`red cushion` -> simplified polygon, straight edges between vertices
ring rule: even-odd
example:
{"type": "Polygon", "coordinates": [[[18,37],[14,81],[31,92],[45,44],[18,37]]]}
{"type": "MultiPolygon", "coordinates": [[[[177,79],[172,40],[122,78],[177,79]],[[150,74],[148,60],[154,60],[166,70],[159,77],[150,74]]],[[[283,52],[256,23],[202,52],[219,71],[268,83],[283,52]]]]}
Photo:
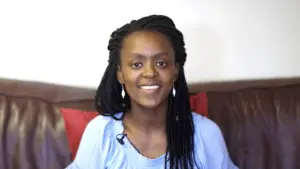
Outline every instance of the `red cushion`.
{"type": "MultiPolygon", "coordinates": [[[[80,110],[65,108],[61,108],[60,110],[65,121],[65,124],[67,135],[68,140],[72,155],[72,159],[74,159],[77,152],[78,147],[83,133],[86,126],[92,119],[99,115],[99,113],[95,112],[85,112],[80,110]]],[[[207,101],[206,94],[204,93],[200,93],[198,94],[190,97],[190,102],[192,111],[196,112],[205,116],[207,116],[207,101]]]]}
{"type": "Polygon", "coordinates": [[[96,112],[86,112],[79,110],[65,108],[61,108],[60,110],[65,121],[65,124],[66,132],[70,148],[72,156],[72,159],[74,159],[80,142],[81,138],[85,128],[89,121],[90,121],[94,118],[100,114],[96,112]]]}
{"type": "Polygon", "coordinates": [[[207,98],[206,93],[198,93],[198,94],[191,96],[190,97],[190,103],[192,111],[196,112],[197,113],[201,114],[207,117],[208,116],[207,103],[207,98]]]}

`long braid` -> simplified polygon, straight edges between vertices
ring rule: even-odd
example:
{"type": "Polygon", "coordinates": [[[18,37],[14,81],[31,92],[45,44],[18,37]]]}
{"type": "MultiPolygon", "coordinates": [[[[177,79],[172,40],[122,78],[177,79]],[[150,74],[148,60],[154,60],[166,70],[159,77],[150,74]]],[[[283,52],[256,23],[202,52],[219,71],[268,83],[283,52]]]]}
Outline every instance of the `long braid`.
{"type": "Polygon", "coordinates": [[[101,82],[98,88],[95,98],[95,103],[97,111],[102,113],[105,116],[110,116],[117,120],[121,120],[123,117],[120,119],[116,118],[115,114],[119,112],[124,112],[123,116],[130,107],[130,100],[127,94],[123,100],[121,94],[122,87],[116,77],[117,69],[117,65],[120,64],[120,51],[122,47],[123,39],[130,34],[137,31],[146,30],[159,32],[166,36],[172,44],[175,54],[176,63],[180,65],[178,77],[174,85],[176,91],[176,95],[174,98],[170,92],[168,99],[168,107],[166,127],[167,143],[167,150],[165,160],[165,168],[167,168],[167,163],[169,163],[171,169],[194,169],[195,158],[194,157],[194,126],[191,109],[190,107],[188,90],[183,67],[185,63],[187,54],[186,55],[185,45],[182,34],[176,27],[173,21],[168,17],[161,15],[149,15],[151,16],[144,17],[138,20],[134,20],[113,32],[109,41],[108,49],[109,51],[109,64],[107,67],[101,82]]]}

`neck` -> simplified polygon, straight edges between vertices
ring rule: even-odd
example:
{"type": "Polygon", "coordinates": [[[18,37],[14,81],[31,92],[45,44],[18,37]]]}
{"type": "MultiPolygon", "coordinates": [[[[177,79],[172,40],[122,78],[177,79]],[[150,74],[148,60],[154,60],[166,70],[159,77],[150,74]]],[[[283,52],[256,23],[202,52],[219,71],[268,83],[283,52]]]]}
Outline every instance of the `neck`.
{"type": "Polygon", "coordinates": [[[127,112],[124,118],[125,127],[137,129],[147,133],[161,131],[165,131],[166,118],[167,110],[167,104],[163,104],[153,109],[144,108],[139,105],[135,104],[131,104],[131,111],[127,112]]]}

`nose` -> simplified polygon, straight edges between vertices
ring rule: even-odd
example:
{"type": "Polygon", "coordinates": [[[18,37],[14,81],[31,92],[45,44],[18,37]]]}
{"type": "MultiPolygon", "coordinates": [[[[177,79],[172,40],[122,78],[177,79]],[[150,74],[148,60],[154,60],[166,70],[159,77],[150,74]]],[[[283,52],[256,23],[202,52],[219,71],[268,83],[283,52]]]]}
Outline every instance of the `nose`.
{"type": "Polygon", "coordinates": [[[149,63],[145,65],[144,68],[143,76],[148,78],[152,78],[157,76],[158,73],[155,67],[155,65],[149,63]]]}

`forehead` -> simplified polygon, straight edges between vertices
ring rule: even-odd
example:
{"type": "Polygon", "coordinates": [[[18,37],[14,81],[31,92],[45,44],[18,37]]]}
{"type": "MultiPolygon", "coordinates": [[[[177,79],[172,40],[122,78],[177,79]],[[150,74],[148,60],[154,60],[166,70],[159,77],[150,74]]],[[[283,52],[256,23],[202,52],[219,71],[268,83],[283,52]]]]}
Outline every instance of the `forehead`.
{"type": "Polygon", "coordinates": [[[122,52],[127,54],[130,53],[138,53],[142,55],[148,56],[149,55],[154,55],[157,53],[165,52],[170,54],[173,55],[173,50],[170,42],[168,38],[164,35],[158,32],[150,31],[140,31],[132,33],[125,38],[122,45],[122,52]]]}

